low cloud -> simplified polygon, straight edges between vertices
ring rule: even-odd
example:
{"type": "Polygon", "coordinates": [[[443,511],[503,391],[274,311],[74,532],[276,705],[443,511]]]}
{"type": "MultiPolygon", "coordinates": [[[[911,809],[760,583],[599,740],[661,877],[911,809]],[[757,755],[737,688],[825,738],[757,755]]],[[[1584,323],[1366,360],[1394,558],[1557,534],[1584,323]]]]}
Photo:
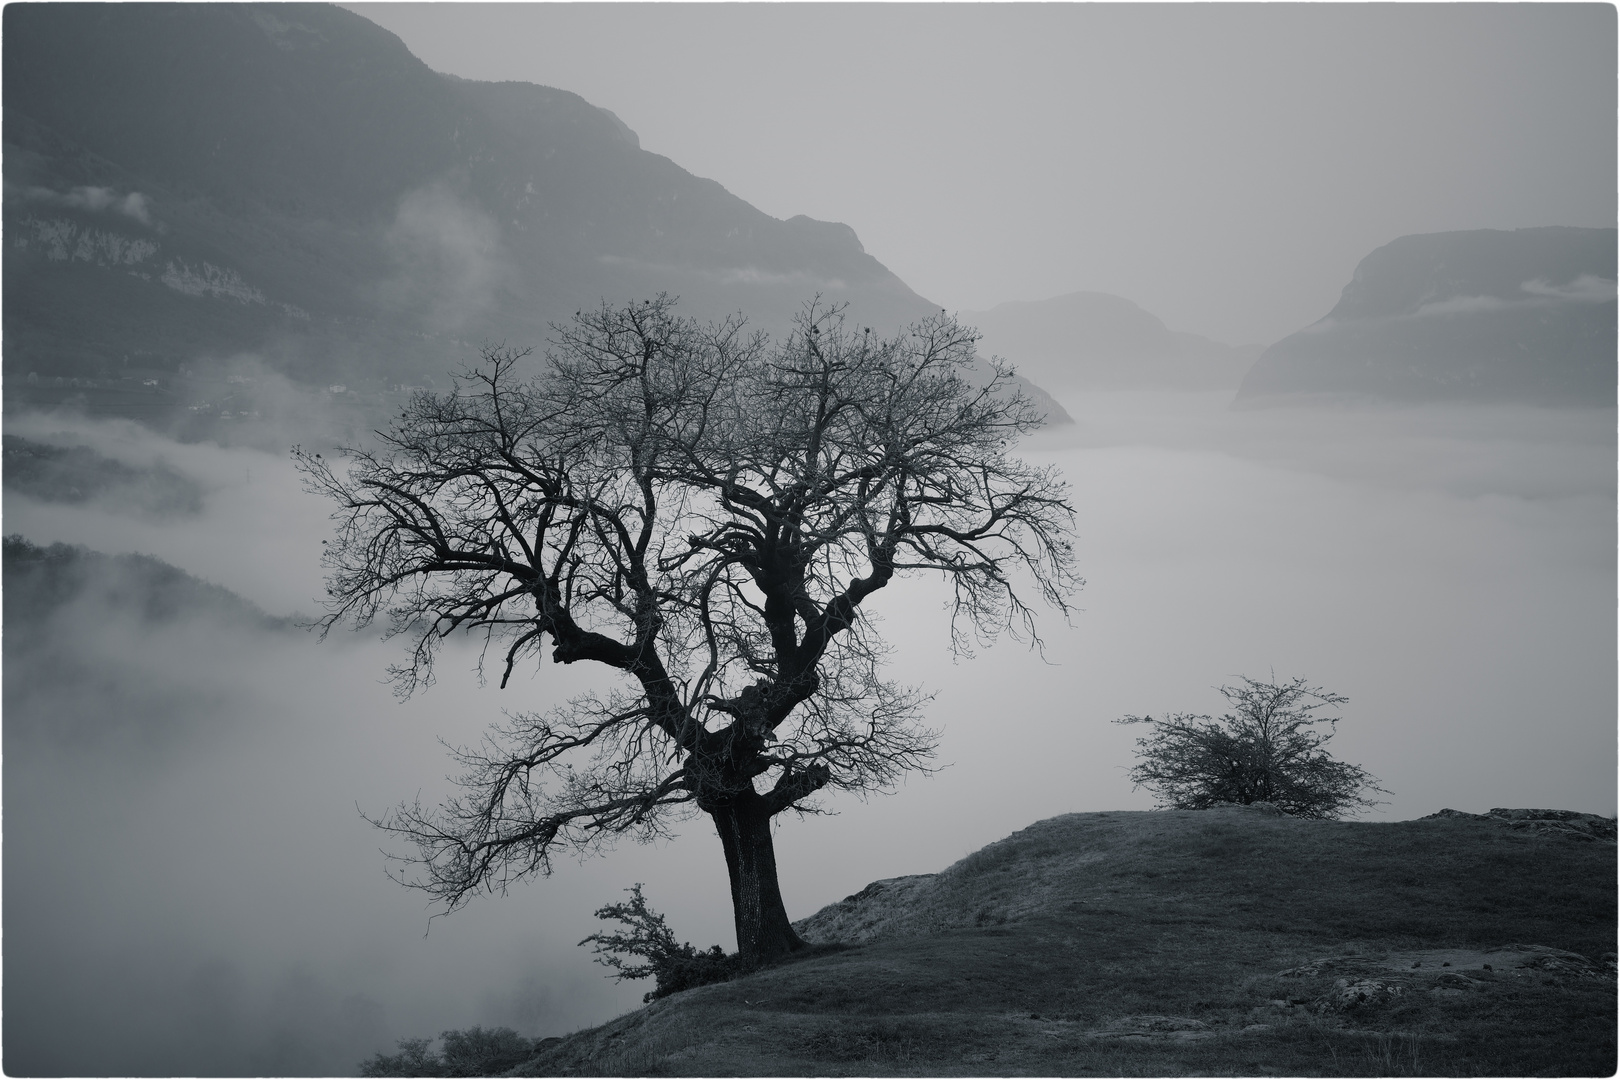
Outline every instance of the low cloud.
{"type": "Polygon", "coordinates": [[[492,217],[444,184],[434,184],[409,192],[401,200],[384,240],[394,264],[394,273],[378,286],[381,301],[389,308],[418,314],[434,330],[454,332],[488,313],[500,283],[507,275],[499,228],[492,217]]]}
{"type": "Polygon", "coordinates": [[[147,516],[164,517],[197,513],[201,508],[204,493],[199,484],[160,460],[147,465],[132,466],[69,440],[66,445],[37,441],[9,432],[4,435],[4,489],[47,502],[72,503],[103,501],[111,507],[147,516]]]}
{"type": "Polygon", "coordinates": [[[120,194],[111,188],[96,186],[78,186],[64,193],[41,187],[27,188],[23,195],[29,201],[95,212],[110,212],[127,217],[149,227],[153,225],[148,199],[144,194],[134,191],[120,194]]]}
{"type": "Polygon", "coordinates": [[[1412,315],[1417,318],[1443,315],[1475,313],[1496,310],[1514,306],[1523,306],[1523,301],[1516,302],[1493,296],[1481,295],[1453,297],[1423,304],[1412,315]]]}
{"type": "Polygon", "coordinates": [[[1562,285],[1554,285],[1541,278],[1522,283],[1521,288],[1525,293],[1558,301],[1573,302],[1596,302],[1613,301],[1616,297],[1616,281],[1583,273],[1570,282],[1562,285]]]}
{"type": "Polygon", "coordinates": [[[1520,290],[1523,295],[1508,297],[1486,295],[1460,296],[1423,304],[1413,313],[1412,317],[1461,314],[1519,308],[1544,307],[1555,304],[1613,302],[1616,297],[1616,281],[1583,274],[1564,284],[1553,284],[1544,279],[1535,279],[1521,283],[1520,290]]]}

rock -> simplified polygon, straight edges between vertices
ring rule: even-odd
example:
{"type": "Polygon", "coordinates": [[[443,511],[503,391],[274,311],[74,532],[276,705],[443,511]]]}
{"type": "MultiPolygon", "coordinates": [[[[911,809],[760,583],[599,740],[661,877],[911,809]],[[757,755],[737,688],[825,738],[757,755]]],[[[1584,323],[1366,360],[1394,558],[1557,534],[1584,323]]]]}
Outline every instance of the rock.
{"type": "Polygon", "coordinates": [[[1310,1001],[1318,1011],[1339,1012],[1381,1004],[1409,992],[1426,991],[1437,997],[1458,997],[1498,978],[1575,979],[1611,979],[1615,977],[1614,959],[1605,957],[1596,962],[1579,954],[1543,946],[1510,944],[1486,951],[1463,949],[1441,949],[1391,954],[1383,957],[1351,956],[1321,958],[1278,973],[1280,978],[1321,979],[1336,977],[1332,989],[1310,1001]]]}
{"type": "Polygon", "coordinates": [[[1339,979],[1336,983],[1336,991],[1323,999],[1323,1006],[1341,1011],[1384,1003],[1404,994],[1404,987],[1396,982],[1371,979],[1339,979]]]}
{"type": "Polygon", "coordinates": [[[1511,944],[1503,947],[1503,952],[1516,952],[1523,955],[1517,965],[1519,969],[1551,974],[1583,978],[1601,978],[1613,971],[1612,962],[1601,966],[1581,954],[1540,946],[1511,944]]]}
{"type": "Polygon", "coordinates": [[[1492,808],[1487,817],[1508,822],[1514,827],[1564,835],[1572,838],[1616,841],[1616,818],[1564,810],[1492,808]]]}
{"type": "Polygon", "coordinates": [[[1308,978],[1336,972],[1367,972],[1383,970],[1387,965],[1385,961],[1363,956],[1344,956],[1323,958],[1278,973],[1278,977],[1291,978],[1308,978]]]}
{"type": "Polygon", "coordinates": [[[1200,1020],[1182,1017],[1149,1014],[1126,1017],[1117,1022],[1117,1026],[1133,1026],[1155,1031],[1203,1030],[1209,1026],[1200,1020]]]}
{"type": "Polygon", "coordinates": [[[1530,808],[1493,808],[1485,814],[1474,814],[1446,808],[1423,819],[1465,819],[1501,822],[1513,828],[1558,836],[1579,841],[1616,841],[1616,818],[1565,810],[1530,808]]]}

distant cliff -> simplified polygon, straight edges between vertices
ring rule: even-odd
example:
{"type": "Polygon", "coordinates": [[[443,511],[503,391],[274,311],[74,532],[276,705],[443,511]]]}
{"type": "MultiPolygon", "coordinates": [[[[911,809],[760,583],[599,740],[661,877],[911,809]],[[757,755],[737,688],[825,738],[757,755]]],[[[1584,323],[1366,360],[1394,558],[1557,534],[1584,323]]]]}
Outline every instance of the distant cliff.
{"type": "Polygon", "coordinates": [[[1353,395],[1412,400],[1464,399],[1553,404],[1614,404],[1616,392],[1616,230],[1551,227],[1507,231],[1485,230],[1404,236],[1363,258],[1337,305],[1324,319],[1278,342],[1263,353],[1242,382],[1239,400],[1298,395],[1353,395]]]}
{"type": "Polygon", "coordinates": [[[1003,303],[987,311],[960,313],[961,321],[977,327],[984,336],[980,352],[999,354],[1012,362],[1021,374],[1051,391],[1149,388],[1202,390],[1235,389],[1260,350],[1257,346],[1233,347],[1189,333],[1173,332],[1157,317],[1125,298],[1098,292],[1077,292],[1040,301],[1003,303]]]}

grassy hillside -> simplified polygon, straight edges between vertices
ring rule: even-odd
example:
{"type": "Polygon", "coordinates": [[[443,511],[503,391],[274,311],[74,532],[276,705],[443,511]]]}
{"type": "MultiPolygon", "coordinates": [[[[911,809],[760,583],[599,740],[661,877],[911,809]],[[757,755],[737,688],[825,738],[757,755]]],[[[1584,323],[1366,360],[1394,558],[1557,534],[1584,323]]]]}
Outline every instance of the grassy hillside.
{"type": "Polygon", "coordinates": [[[547,1042],[518,1074],[657,1075],[1610,1075],[1615,1069],[1616,848],[1612,841],[1553,824],[1456,815],[1393,823],[1304,821],[1248,807],[1204,811],[1071,814],[1037,823],[935,874],[880,882],[798,924],[802,935],[820,946],[799,960],[731,982],[679,993],[599,1027],[547,1042]]]}

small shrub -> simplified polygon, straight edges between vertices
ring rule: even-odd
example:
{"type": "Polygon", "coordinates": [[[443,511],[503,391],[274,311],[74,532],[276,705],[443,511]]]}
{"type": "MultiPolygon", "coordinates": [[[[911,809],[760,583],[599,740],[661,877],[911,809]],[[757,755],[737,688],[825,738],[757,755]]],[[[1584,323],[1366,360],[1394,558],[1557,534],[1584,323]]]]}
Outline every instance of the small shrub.
{"type": "Polygon", "coordinates": [[[595,912],[596,918],[624,923],[628,930],[593,934],[580,941],[580,945],[592,944],[597,962],[614,969],[616,979],[631,980],[655,977],[655,989],[645,994],[643,1000],[649,1002],[688,988],[728,980],[740,971],[739,957],[727,955],[719,944],[701,952],[689,943],[678,943],[663,916],[649,909],[638,883],[628,890],[632,899],[627,903],[605,905],[595,912]],[[642,958],[639,964],[626,958],[642,958]]]}
{"type": "Polygon", "coordinates": [[[1217,688],[1235,710],[1216,719],[1206,715],[1173,714],[1158,720],[1150,716],[1126,716],[1117,723],[1151,725],[1151,734],[1137,740],[1139,763],[1128,774],[1135,785],[1153,790],[1162,809],[1204,809],[1226,803],[1269,806],[1299,818],[1330,819],[1378,804],[1369,793],[1384,791],[1363,767],[1334,759],[1322,748],[1331,738],[1338,719],[1317,715],[1317,710],[1344,704],[1348,699],[1296,678],[1283,684],[1242,678],[1243,685],[1217,688]]]}
{"type": "Polygon", "coordinates": [[[499,1075],[524,1062],[533,1055],[534,1043],[506,1027],[486,1029],[476,1026],[462,1031],[452,1030],[441,1033],[443,1056],[430,1051],[431,1040],[423,1038],[399,1040],[400,1053],[393,1055],[377,1054],[359,1066],[361,1077],[481,1077],[499,1075]]]}
{"type": "Polygon", "coordinates": [[[527,1060],[533,1053],[533,1043],[506,1026],[488,1030],[476,1026],[464,1031],[447,1031],[442,1033],[444,1077],[481,1077],[501,1074],[527,1060]]]}
{"type": "Polygon", "coordinates": [[[672,957],[664,968],[654,972],[657,979],[656,988],[643,1000],[652,1000],[689,988],[728,980],[737,972],[735,958],[727,955],[721,946],[716,945],[703,952],[692,951],[692,955],[672,957]]]}
{"type": "Polygon", "coordinates": [[[378,1053],[360,1065],[360,1077],[434,1077],[443,1075],[443,1062],[437,1055],[429,1050],[431,1039],[401,1039],[397,1044],[401,1052],[392,1056],[378,1053]]]}

